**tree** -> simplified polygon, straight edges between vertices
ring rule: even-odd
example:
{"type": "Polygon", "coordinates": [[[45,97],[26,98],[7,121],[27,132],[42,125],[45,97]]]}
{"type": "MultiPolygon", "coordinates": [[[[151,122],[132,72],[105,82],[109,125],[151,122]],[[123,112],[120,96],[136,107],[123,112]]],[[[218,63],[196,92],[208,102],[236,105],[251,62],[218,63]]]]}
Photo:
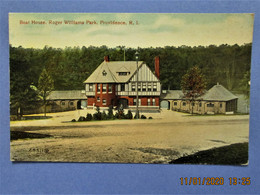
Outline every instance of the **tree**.
{"type": "Polygon", "coordinates": [[[195,67],[190,68],[184,76],[182,77],[181,86],[183,92],[185,97],[189,99],[192,104],[192,115],[193,113],[193,108],[195,99],[203,94],[205,90],[206,86],[206,82],[205,78],[200,69],[198,66],[193,66],[195,67]]]}
{"type": "Polygon", "coordinates": [[[37,95],[35,91],[30,88],[30,84],[34,81],[32,79],[33,75],[31,72],[30,64],[28,60],[28,56],[26,52],[22,47],[16,48],[10,46],[10,109],[12,114],[16,114],[19,119],[23,116],[23,112],[26,110],[33,110],[35,107],[35,103],[37,95]]]}
{"type": "Polygon", "coordinates": [[[250,71],[246,71],[248,72],[245,72],[244,76],[240,83],[242,92],[243,92],[247,100],[251,99],[250,98],[250,71]]]}
{"type": "Polygon", "coordinates": [[[46,112],[47,98],[52,90],[54,89],[54,82],[50,76],[45,68],[44,68],[41,74],[40,75],[38,83],[38,91],[40,96],[43,101],[44,109],[44,116],[46,116],[46,112]]]}

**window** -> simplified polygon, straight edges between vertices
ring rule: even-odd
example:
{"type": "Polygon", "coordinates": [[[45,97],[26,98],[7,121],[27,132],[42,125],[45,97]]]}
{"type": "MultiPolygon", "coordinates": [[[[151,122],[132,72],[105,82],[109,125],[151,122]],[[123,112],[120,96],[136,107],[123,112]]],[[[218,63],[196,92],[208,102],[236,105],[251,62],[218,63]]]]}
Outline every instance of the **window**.
{"type": "Polygon", "coordinates": [[[100,90],[100,84],[97,84],[97,91],[99,94],[100,90]]]}
{"type": "Polygon", "coordinates": [[[72,100],[70,103],[70,106],[73,106],[74,104],[74,102],[72,100]]]}
{"type": "Polygon", "coordinates": [[[121,91],[125,91],[125,84],[121,84],[121,91]]]}
{"type": "Polygon", "coordinates": [[[222,108],[222,103],[220,103],[220,108],[222,108]]]}
{"type": "Polygon", "coordinates": [[[199,107],[203,106],[202,105],[202,103],[199,103],[199,107]]]}
{"type": "Polygon", "coordinates": [[[207,107],[214,107],[214,104],[213,103],[209,103],[208,105],[207,103],[207,107]]]}
{"type": "Polygon", "coordinates": [[[156,104],[154,97],[152,100],[153,106],[157,105],[156,104]]]}
{"type": "Polygon", "coordinates": [[[97,102],[100,102],[100,97],[97,97],[97,102]]]}
{"type": "Polygon", "coordinates": [[[132,83],[132,91],[136,91],[136,85],[132,83]]]}
{"type": "Polygon", "coordinates": [[[106,105],[106,99],[103,99],[102,102],[103,105],[106,105]]]}
{"type": "Polygon", "coordinates": [[[89,84],[89,91],[93,91],[93,84],[89,84]]]}
{"type": "Polygon", "coordinates": [[[157,83],[153,83],[153,91],[157,91],[157,83]]]}
{"type": "Polygon", "coordinates": [[[107,84],[102,84],[102,93],[106,93],[107,91],[107,84]]]}
{"type": "Polygon", "coordinates": [[[107,72],[104,70],[103,69],[102,75],[105,76],[107,75],[107,72]]]}
{"type": "Polygon", "coordinates": [[[150,83],[148,83],[148,91],[151,91],[152,89],[152,84],[150,83]]]}
{"type": "Polygon", "coordinates": [[[141,83],[138,83],[138,91],[141,91],[141,83]]]}
{"type": "Polygon", "coordinates": [[[174,106],[177,106],[177,102],[174,102],[174,106]]]}
{"type": "Polygon", "coordinates": [[[62,101],[61,104],[62,105],[64,106],[65,105],[65,101],[62,101]]]}
{"type": "MultiPolygon", "coordinates": [[[[136,105],[137,102],[136,99],[134,99],[133,104],[134,105],[136,105]]],[[[141,99],[138,99],[139,104],[137,105],[141,105],[141,99]]]]}
{"type": "Polygon", "coordinates": [[[127,72],[119,72],[119,74],[118,72],[119,76],[126,76],[127,74],[127,72]]]}
{"type": "Polygon", "coordinates": [[[108,92],[111,93],[112,93],[112,84],[109,84],[108,87],[108,92]]]}
{"type": "Polygon", "coordinates": [[[148,106],[151,105],[151,100],[149,98],[147,102],[148,106]]]}
{"type": "Polygon", "coordinates": [[[142,83],[142,91],[146,91],[146,85],[147,87],[146,83],[142,83]]]}
{"type": "Polygon", "coordinates": [[[183,102],[182,105],[185,106],[186,106],[186,102],[183,102]]]}
{"type": "Polygon", "coordinates": [[[195,106],[195,103],[193,101],[191,105],[194,106],[195,106]]]}

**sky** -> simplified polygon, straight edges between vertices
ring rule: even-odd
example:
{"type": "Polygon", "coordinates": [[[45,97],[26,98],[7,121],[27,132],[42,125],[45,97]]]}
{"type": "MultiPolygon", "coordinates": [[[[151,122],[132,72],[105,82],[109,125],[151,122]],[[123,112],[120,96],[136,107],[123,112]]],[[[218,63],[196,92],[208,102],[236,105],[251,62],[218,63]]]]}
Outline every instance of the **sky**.
{"type": "Polygon", "coordinates": [[[252,42],[254,17],[253,14],[151,14],[145,13],[141,14],[133,13],[57,13],[9,13],[9,41],[11,45],[16,47],[21,46],[25,48],[42,48],[46,46],[57,48],[61,48],[79,46],[79,47],[98,46],[105,45],[109,47],[123,46],[135,48],[140,47],[155,47],[174,46],[176,47],[184,45],[189,46],[202,46],[228,44],[232,45],[235,44],[241,45],[252,42]],[[73,21],[79,21],[85,24],[74,24],[73,21]],[[65,24],[65,20],[73,22],[73,24],[65,24]],[[113,24],[115,22],[122,24],[113,24]]]}

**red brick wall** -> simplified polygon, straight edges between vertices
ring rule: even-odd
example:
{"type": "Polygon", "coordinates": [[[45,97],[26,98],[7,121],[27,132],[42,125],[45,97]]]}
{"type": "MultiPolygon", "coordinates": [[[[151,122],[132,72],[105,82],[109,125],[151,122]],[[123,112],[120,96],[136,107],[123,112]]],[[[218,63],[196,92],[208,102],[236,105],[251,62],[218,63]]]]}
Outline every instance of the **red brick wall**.
{"type": "Polygon", "coordinates": [[[97,91],[97,85],[96,83],[95,97],[88,97],[88,106],[92,106],[94,102],[95,106],[103,107],[107,107],[111,105],[113,99],[113,106],[115,106],[117,102],[116,99],[117,99],[115,95],[115,86],[113,83],[112,88],[112,93],[109,93],[108,90],[108,84],[100,84],[100,92],[97,91]],[[104,94],[103,91],[103,85],[106,85],[106,90],[107,90],[104,94]],[[104,106],[103,103],[103,99],[106,99],[106,103],[104,106]],[[100,100],[98,103],[97,99],[99,96],[100,100]]]}

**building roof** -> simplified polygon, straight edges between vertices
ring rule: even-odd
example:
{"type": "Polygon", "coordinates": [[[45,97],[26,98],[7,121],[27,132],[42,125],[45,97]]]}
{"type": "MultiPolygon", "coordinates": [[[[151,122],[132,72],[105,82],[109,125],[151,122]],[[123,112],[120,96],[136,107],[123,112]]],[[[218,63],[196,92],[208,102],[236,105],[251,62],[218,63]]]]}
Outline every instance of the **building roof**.
{"type": "Polygon", "coordinates": [[[68,100],[87,99],[86,94],[85,96],[85,91],[81,90],[67,90],[65,91],[52,91],[48,97],[46,98],[49,100],[68,100]]]}
{"type": "Polygon", "coordinates": [[[179,99],[183,99],[184,95],[182,91],[183,90],[167,90],[166,94],[161,94],[161,99],[175,99],[175,100],[179,99]]]}
{"type": "MultiPolygon", "coordinates": [[[[198,98],[199,100],[212,101],[227,101],[235,99],[239,98],[238,97],[231,93],[231,92],[221,85],[217,84],[207,91],[205,94],[198,98]]],[[[167,93],[161,95],[161,99],[171,100],[172,99],[177,100],[181,99],[185,99],[182,90],[167,90],[167,93]]]]}
{"type": "Polygon", "coordinates": [[[201,99],[209,101],[228,101],[233,99],[237,99],[238,97],[231,93],[231,92],[221,85],[218,84],[214,86],[210,89],[202,96],[201,95],[201,99]]]}
{"type": "MultiPolygon", "coordinates": [[[[108,61],[103,61],[98,67],[87,79],[84,83],[123,83],[128,82],[131,77],[133,76],[136,71],[137,67],[136,61],[112,61],[106,62],[108,61]],[[119,72],[128,72],[126,73],[128,74],[119,76],[119,72]]],[[[140,60],[138,63],[138,68],[140,68],[144,63],[140,60]]]]}

